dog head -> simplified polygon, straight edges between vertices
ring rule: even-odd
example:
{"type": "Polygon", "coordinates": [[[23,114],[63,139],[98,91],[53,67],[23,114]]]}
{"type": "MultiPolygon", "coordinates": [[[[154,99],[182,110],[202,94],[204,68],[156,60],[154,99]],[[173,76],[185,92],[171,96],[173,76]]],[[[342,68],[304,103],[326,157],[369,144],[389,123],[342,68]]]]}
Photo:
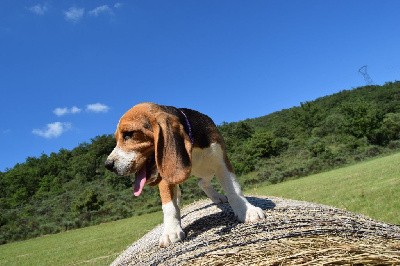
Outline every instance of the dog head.
{"type": "Polygon", "coordinates": [[[121,118],[116,129],[115,136],[117,142],[116,146],[107,159],[105,163],[106,168],[120,175],[129,175],[134,174],[135,178],[133,186],[135,196],[139,196],[143,188],[146,183],[154,184],[160,181],[160,177],[164,179],[171,184],[179,184],[189,177],[191,169],[191,153],[192,145],[190,140],[176,114],[169,112],[161,106],[149,103],[144,103],[135,106],[126,112],[121,118]]]}

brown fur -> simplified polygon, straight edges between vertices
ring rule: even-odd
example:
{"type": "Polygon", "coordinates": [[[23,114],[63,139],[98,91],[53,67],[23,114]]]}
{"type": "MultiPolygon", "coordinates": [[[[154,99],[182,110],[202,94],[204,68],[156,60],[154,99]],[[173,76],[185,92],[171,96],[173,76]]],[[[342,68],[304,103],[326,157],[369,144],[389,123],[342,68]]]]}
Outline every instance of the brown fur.
{"type": "Polygon", "coordinates": [[[175,185],[168,184],[165,180],[161,180],[159,184],[158,185],[162,204],[166,204],[172,201],[174,197],[174,195],[175,185]]]}
{"type": "Polygon", "coordinates": [[[154,140],[156,164],[162,178],[171,184],[178,184],[183,182],[189,177],[191,170],[191,149],[192,149],[189,137],[185,132],[182,125],[176,117],[165,113],[159,113],[156,117],[157,125],[153,125],[154,133],[154,140]]]}

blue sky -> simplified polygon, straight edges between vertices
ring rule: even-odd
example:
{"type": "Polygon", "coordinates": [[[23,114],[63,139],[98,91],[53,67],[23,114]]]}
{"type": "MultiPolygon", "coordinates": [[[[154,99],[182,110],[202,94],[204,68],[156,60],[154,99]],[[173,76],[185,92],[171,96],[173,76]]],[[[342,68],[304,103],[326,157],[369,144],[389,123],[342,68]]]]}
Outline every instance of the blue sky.
{"type": "Polygon", "coordinates": [[[368,64],[368,73],[377,85],[400,79],[400,1],[379,0],[371,1],[346,0],[260,1],[211,0],[154,1],[150,0],[110,1],[1,0],[0,6],[0,172],[24,161],[27,157],[56,152],[62,148],[72,149],[98,135],[113,133],[119,118],[126,110],[137,103],[146,101],[196,109],[210,115],[217,124],[257,117],[297,105],[301,102],[366,84],[357,70],[368,64]]]}

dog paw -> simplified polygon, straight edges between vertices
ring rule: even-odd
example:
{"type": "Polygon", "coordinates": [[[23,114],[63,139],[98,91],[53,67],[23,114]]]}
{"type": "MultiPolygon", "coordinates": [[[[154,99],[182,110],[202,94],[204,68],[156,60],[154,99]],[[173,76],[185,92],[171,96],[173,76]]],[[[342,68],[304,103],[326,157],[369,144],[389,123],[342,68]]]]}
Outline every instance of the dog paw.
{"type": "Polygon", "coordinates": [[[235,213],[237,217],[240,222],[249,222],[249,223],[258,221],[265,218],[265,215],[261,208],[257,207],[254,206],[250,204],[247,204],[241,208],[238,208],[234,209],[235,213]]]}
{"type": "Polygon", "coordinates": [[[166,247],[173,243],[175,243],[181,241],[185,238],[185,234],[181,228],[182,227],[177,226],[176,228],[167,230],[163,232],[162,236],[160,238],[159,243],[160,247],[166,247]]]}
{"type": "Polygon", "coordinates": [[[250,222],[250,223],[258,221],[262,219],[265,219],[265,215],[262,209],[258,207],[252,206],[248,208],[246,212],[246,216],[244,222],[250,222]]]}

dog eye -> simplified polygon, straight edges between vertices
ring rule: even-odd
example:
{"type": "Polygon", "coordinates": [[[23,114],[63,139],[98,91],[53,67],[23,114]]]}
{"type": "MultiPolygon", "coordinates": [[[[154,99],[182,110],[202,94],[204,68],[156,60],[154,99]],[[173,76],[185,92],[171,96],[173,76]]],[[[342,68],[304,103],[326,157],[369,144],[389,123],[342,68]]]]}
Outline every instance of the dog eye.
{"type": "Polygon", "coordinates": [[[129,132],[124,132],[123,135],[123,139],[126,141],[132,138],[133,138],[133,137],[135,133],[134,131],[127,131],[129,132]]]}

